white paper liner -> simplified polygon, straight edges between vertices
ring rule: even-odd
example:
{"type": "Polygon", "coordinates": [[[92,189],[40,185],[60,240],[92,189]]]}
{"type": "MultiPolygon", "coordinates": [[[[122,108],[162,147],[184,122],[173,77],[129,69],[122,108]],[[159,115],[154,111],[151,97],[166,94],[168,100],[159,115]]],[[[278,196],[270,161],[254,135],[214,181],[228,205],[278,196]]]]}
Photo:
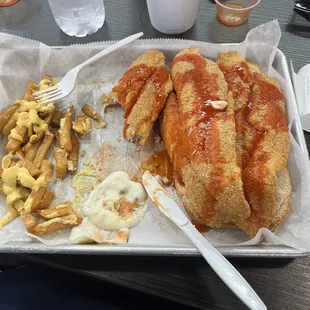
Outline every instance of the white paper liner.
{"type": "MultiPolygon", "coordinates": [[[[148,49],[160,49],[166,56],[168,66],[176,53],[190,46],[198,47],[204,57],[215,59],[219,52],[236,51],[249,60],[256,62],[267,72],[278,79],[287,99],[287,111],[289,123],[293,122],[295,116],[291,107],[291,95],[284,79],[271,66],[282,33],[277,21],[273,21],[250,30],[244,42],[233,46],[194,41],[170,39],[140,40],[123,48],[87,67],[80,73],[75,91],[63,101],[56,103],[63,110],[73,104],[78,108],[87,102],[103,113],[100,103],[101,93],[108,93],[135,58],[148,49]]],[[[0,109],[21,97],[30,78],[38,81],[42,75],[48,74],[54,77],[62,77],[72,68],[113,43],[114,42],[97,42],[85,45],[74,45],[59,49],[53,49],[39,42],[6,34],[0,34],[1,57],[0,62],[0,109]]],[[[284,244],[307,250],[310,250],[310,168],[308,155],[303,152],[291,135],[291,149],[288,163],[293,189],[292,195],[293,205],[292,211],[275,234],[262,228],[254,239],[249,240],[246,234],[239,230],[229,229],[212,230],[203,235],[213,244],[235,246],[236,244],[251,245],[260,243],[262,238],[268,243],[284,244]]],[[[122,137],[122,109],[118,107],[104,116],[108,127],[93,132],[82,140],[81,149],[88,153],[80,160],[79,169],[88,157],[95,154],[102,167],[101,174],[103,178],[115,170],[124,170],[131,176],[135,175],[136,169],[151,151],[163,148],[162,144],[158,145],[151,139],[151,144],[145,147],[138,146],[140,151],[136,151],[137,145],[126,142],[122,137]]],[[[187,246],[191,243],[174,224],[150,203],[147,214],[141,222],[130,230],[129,244],[153,246],[187,246]]],[[[20,219],[16,219],[0,231],[0,243],[11,241],[30,241],[20,219]]],[[[53,186],[57,193],[56,203],[72,198],[73,190],[70,186],[71,176],[64,181],[54,181],[53,186]]],[[[68,242],[69,231],[66,230],[38,238],[42,243],[55,245],[68,242]]],[[[6,212],[5,200],[0,197],[0,216],[6,212]]],[[[4,141],[3,137],[0,144],[0,158],[4,153],[4,141]]]]}

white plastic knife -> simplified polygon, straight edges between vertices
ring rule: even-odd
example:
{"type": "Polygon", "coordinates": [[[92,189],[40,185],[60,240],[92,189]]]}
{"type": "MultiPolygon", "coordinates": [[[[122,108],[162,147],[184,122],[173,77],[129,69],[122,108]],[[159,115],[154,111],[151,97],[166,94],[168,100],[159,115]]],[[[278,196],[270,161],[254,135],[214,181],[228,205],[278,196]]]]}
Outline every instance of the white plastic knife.
{"type": "Polygon", "coordinates": [[[202,255],[212,268],[223,281],[240,299],[249,309],[256,310],[263,310],[267,309],[265,305],[252,288],[236,269],[231,265],[229,261],[212,246],[197,230],[188,219],[180,208],[176,203],[156,180],[150,172],[146,171],[143,176],[142,182],[148,194],[156,206],[182,230],[198,249],[202,255]]]}

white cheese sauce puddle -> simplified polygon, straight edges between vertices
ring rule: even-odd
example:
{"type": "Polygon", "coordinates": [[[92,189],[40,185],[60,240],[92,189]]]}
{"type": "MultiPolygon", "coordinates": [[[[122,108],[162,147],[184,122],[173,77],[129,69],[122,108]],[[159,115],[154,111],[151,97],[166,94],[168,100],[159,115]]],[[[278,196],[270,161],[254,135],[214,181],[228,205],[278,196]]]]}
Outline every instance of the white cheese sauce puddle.
{"type": "Polygon", "coordinates": [[[90,222],[98,227],[98,228],[108,230],[118,230],[124,228],[129,228],[137,224],[143,217],[146,211],[147,207],[146,201],[147,195],[142,184],[130,180],[128,174],[122,171],[117,171],[108,176],[102,183],[97,185],[91,193],[87,200],[81,208],[83,215],[88,218],[90,222]]]}

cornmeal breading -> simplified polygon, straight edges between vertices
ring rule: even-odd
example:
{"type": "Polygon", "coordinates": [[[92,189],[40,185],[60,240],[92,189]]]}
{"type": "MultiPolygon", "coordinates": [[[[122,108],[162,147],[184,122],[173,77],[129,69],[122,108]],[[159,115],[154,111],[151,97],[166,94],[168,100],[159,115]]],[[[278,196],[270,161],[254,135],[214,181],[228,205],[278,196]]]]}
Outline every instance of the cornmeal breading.
{"type": "Polygon", "coordinates": [[[150,135],[154,123],[157,119],[160,112],[164,106],[168,95],[172,90],[172,83],[168,70],[165,66],[165,56],[160,51],[154,50],[150,50],[139,56],[139,58],[132,63],[127,71],[112,90],[111,94],[106,97],[104,102],[113,101],[119,102],[125,110],[124,114],[125,122],[123,133],[125,139],[134,141],[137,137],[141,144],[146,144],[150,135]]]}
{"type": "Polygon", "coordinates": [[[243,229],[254,236],[260,227],[266,227],[272,230],[276,229],[288,214],[291,208],[291,201],[290,196],[291,190],[290,179],[286,168],[289,150],[289,137],[285,112],[285,99],[276,80],[263,74],[260,68],[255,64],[246,62],[241,56],[234,53],[227,53],[218,55],[217,62],[224,74],[230,89],[234,95],[237,133],[239,142],[237,146],[239,164],[243,171],[243,179],[245,194],[251,208],[251,215],[248,221],[243,225],[243,229]]]}
{"type": "Polygon", "coordinates": [[[237,164],[235,148],[236,138],[233,101],[222,73],[214,62],[203,58],[195,48],[188,48],[177,55],[172,62],[171,74],[176,94],[170,94],[164,113],[161,125],[161,130],[163,138],[177,175],[175,179],[176,188],[191,216],[198,222],[215,228],[223,225],[232,223],[238,226],[250,215],[250,209],[243,194],[241,175],[241,170],[237,164]],[[212,103],[220,101],[227,103],[225,109],[216,109],[212,103]]]}

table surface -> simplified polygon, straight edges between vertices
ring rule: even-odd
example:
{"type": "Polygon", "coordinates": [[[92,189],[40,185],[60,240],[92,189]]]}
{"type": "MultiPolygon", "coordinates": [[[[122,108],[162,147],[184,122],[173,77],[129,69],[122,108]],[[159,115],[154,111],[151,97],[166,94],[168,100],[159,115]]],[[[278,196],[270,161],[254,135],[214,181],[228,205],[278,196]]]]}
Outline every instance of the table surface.
{"type": "MultiPolygon", "coordinates": [[[[50,255],[34,255],[26,258],[52,266],[84,274],[113,283],[149,293],[202,309],[246,309],[225,286],[221,281],[201,258],[133,257],[111,256],[105,257],[50,255]]],[[[39,0],[34,1],[20,0],[17,4],[10,7],[0,8],[0,30],[6,32],[40,41],[52,46],[107,40],[117,40],[142,30],[145,34],[144,38],[161,38],[172,37],[160,33],[153,29],[150,23],[145,0],[105,0],[106,20],[104,25],[96,34],[83,38],[69,37],[59,29],[53,18],[47,1],[39,0]]],[[[206,41],[217,43],[232,43],[241,42],[251,28],[263,23],[278,18],[282,31],[282,36],[279,48],[284,52],[288,59],[292,59],[296,70],[310,62],[310,24],[308,20],[293,11],[293,0],[262,0],[260,4],[253,12],[248,22],[240,27],[230,28],[219,23],[216,18],[214,2],[207,0],[200,0],[200,7],[196,23],[192,29],[185,33],[174,37],[179,38],[206,41]]],[[[231,259],[232,262],[249,282],[265,302],[269,309],[310,309],[310,263],[307,257],[294,260],[278,259],[231,259]]],[[[310,135],[306,134],[307,145],[310,146],[310,135]]]]}

